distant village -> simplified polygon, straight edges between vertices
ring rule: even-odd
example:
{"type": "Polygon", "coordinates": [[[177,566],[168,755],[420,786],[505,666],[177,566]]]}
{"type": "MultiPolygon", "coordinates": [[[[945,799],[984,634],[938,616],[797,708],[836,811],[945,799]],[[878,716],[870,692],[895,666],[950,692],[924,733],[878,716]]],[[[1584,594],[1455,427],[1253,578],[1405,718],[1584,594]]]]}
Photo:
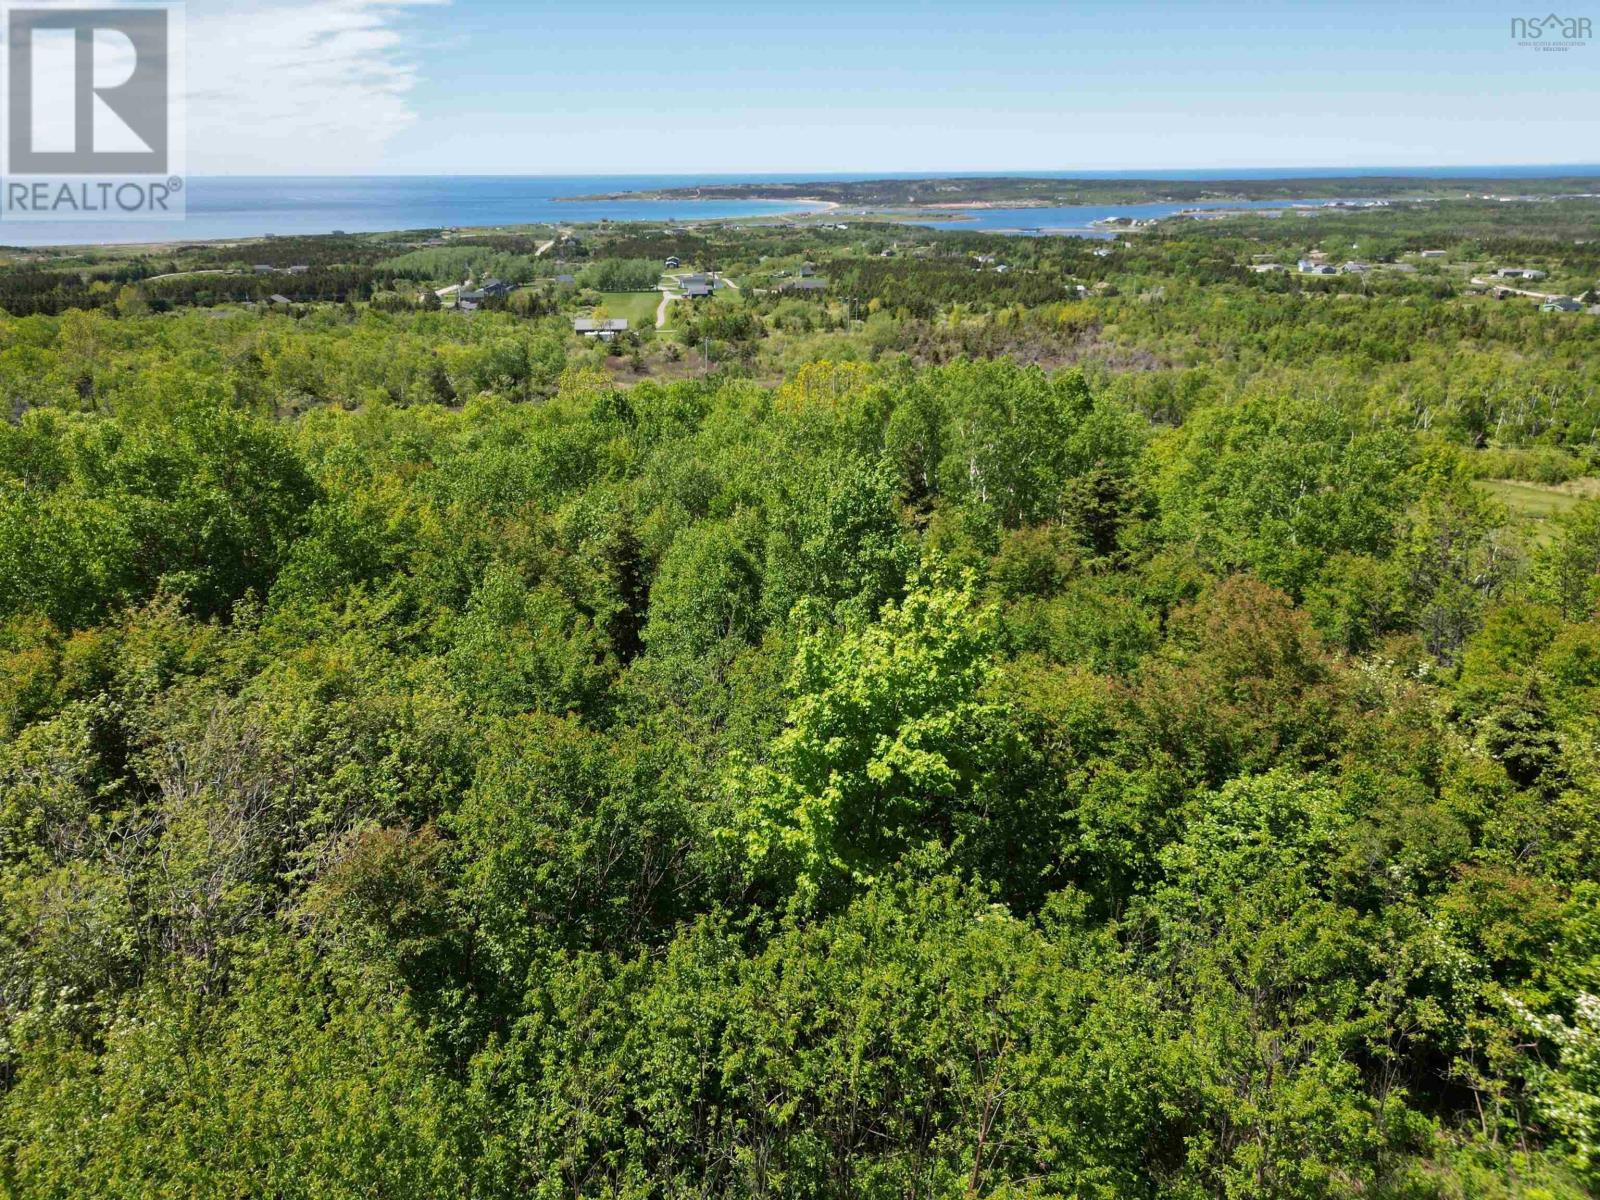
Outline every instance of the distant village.
{"type": "MultiPolygon", "coordinates": [[[[1523,297],[1539,302],[1540,311],[1550,313],[1584,313],[1600,317],[1600,303],[1587,303],[1578,297],[1545,292],[1512,286],[1513,283],[1536,283],[1547,278],[1547,272],[1534,268],[1513,266],[1496,268],[1490,277],[1475,276],[1471,278],[1472,290],[1486,293],[1499,300],[1523,297]]],[[[1363,275],[1376,271],[1412,274],[1418,269],[1414,263],[1400,262],[1373,263],[1352,259],[1336,264],[1322,251],[1312,251],[1297,261],[1296,268],[1298,274],[1312,276],[1363,275]]],[[[1253,263],[1250,268],[1255,273],[1281,272],[1288,268],[1277,262],[1253,263]]],[[[1441,260],[1447,257],[1445,250],[1422,250],[1414,255],[1419,260],[1441,260]]]]}

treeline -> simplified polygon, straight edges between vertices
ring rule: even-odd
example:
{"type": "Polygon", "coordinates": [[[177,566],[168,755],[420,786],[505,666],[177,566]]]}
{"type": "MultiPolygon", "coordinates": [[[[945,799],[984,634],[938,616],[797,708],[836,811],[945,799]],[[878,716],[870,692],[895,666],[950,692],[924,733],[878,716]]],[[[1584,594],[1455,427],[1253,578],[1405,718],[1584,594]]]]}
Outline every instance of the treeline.
{"type": "Polygon", "coordinates": [[[557,273],[559,269],[554,262],[542,263],[528,255],[477,245],[453,245],[413,250],[383,261],[384,268],[397,276],[422,281],[451,280],[457,282],[472,278],[480,282],[493,277],[514,284],[527,283],[541,276],[557,273]]]}
{"type": "Polygon", "coordinates": [[[210,396],[266,416],[325,406],[458,404],[486,394],[519,399],[540,398],[553,392],[565,366],[569,330],[562,323],[532,322],[501,313],[482,313],[469,322],[452,312],[390,314],[377,311],[321,307],[296,320],[279,313],[213,315],[197,311],[161,317],[115,317],[107,312],[71,312],[62,317],[0,320],[0,389],[18,414],[27,408],[113,411],[145,405],[171,388],[183,395],[210,396]]]}
{"type": "Polygon", "coordinates": [[[259,264],[283,270],[299,265],[325,268],[339,266],[372,266],[394,255],[398,246],[426,233],[385,235],[381,237],[333,235],[299,236],[278,236],[252,241],[241,247],[236,244],[200,244],[185,248],[185,252],[195,254],[193,264],[197,269],[220,268],[237,268],[248,270],[259,264]]]}
{"type": "Polygon", "coordinates": [[[75,310],[126,308],[138,296],[135,308],[165,311],[186,307],[208,307],[224,303],[261,302],[277,294],[297,303],[368,300],[376,289],[392,286],[398,277],[393,271],[345,265],[318,266],[299,273],[259,273],[245,268],[216,273],[210,269],[161,277],[134,267],[121,272],[48,270],[0,273],[0,309],[12,316],[57,316],[75,310]]]}
{"type": "MultiPolygon", "coordinates": [[[[1517,202],[1451,200],[1407,203],[1392,209],[1323,209],[1310,218],[1292,218],[1303,235],[1330,244],[1363,243],[1364,252],[1396,255],[1428,249],[1456,250],[1466,256],[1500,259],[1507,265],[1540,265],[1551,256],[1600,276],[1600,242],[1597,238],[1595,201],[1589,200],[1517,202]]],[[[1214,233],[1279,240],[1285,236],[1284,221],[1292,219],[1243,214],[1209,226],[1214,233]]]]}
{"type": "Polygon", "coordinates": [[[580,285],[602,291],[634,291],[653,290],[659,281],[663,269],[661,261],[645,258],[619,258],[606,257],[597,260],[584,267],[576,278],[580,285]]]}
{"type": "Polygon", "coordinates": [[[73,309],[91,309],[112,303],[123,287],[168,269],[145,260],[133,260],[124,262],[49,268],[12,268],[0,271],[0,311],[19,316],[38,314],[54,316],[73,309]]]}
{"type": "Polygon", "coordinates": [[[277,294],[295,303],[365,301],[378,289],[393,286],[398,276],[393,270],[347,265],[313,266],[308,270],[294,273],[260,273],[252,271],[226,274],[194,273],[144,281],[138,289],[153,307],[165,310],[180,307],[209,307],[228,302],[262,302],[277,294]]]}
{"type": "Polygon", "coordinates": [[[828,267],[831,292],[865,301],[876,299],[887,308],[926,320],[951,304],[1018,304],[1030,306],[1052,303],[1075,295],[1071,282],[1057,274],[1016,269],[1007,272],[979,271],[973,262],[960,259],[857,259],[832,262],[828,267]]]}

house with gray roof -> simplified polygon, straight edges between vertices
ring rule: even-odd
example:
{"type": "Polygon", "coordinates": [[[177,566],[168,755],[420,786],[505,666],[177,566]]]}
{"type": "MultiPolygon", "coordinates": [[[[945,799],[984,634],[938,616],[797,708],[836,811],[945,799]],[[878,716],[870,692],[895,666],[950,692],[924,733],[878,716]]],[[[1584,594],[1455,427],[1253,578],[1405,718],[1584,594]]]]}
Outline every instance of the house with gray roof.
{"type": "Polygon", "coordinates": [[[629,328],[629,320],[618,318],[597,319],[589,318],[578,318],[573,321],[574,332],[590,337],[595,337],[609,341],[619,334],[627,332],[629,328]]]}

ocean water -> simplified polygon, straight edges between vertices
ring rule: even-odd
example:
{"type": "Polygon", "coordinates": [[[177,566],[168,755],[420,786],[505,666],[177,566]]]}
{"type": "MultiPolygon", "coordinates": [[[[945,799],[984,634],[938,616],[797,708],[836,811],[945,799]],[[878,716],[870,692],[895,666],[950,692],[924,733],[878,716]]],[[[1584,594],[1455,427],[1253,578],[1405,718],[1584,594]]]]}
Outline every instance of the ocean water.
{"type": "MultiPolygon", "coordinates": [[[[571,202],[573,196],[735,182],[776,182],[929,177],[930,172],[832,173],[737,175],[241,177],[191,177],[188,182],[186,219],[180,222],[0,222],[0,244],[20,246],[166,242],[334,232],[367,232],[459,226],[616,221],[688,221],[801,211],[808,206],[789,202],[684,200],[571,202]]],[[[978,173],[1066,179],[1244,179],[1381,175],[1447,179],[1477,176],[1521,178],[1600,174],[1600,164],[1533,167],[1361,168],[1276,168],[1097,172],[1031,171],[978,173]]],[[[1160,216],[1160,205],[1050,209],[978,210],[960,228],[1083,232],[1098,216],[1160,216]]],[[[1195,206],[1171,205],[1170,212],[1195,206]]]]}
{"type": "Polygon", "coordinates": [[[932,221],[911,220],[906,223],[946,229],[1032,235],[1064,235],[1109,239],[1116,237],[1119,229],[1095,226],[1095,222],[1121,217],[1143,220],[1155,219],[1198,210],[1275,210],[1298,206],[1312,208],[1336,204],[1337,200],[1309,199],[1305,200],[1283,200],[1149,203],[1137,204],[962,210],[951,214],[960,219],[932,221]]]}
{"type": "MultiPolygon", "coordinates": [[[[143,243],[259,237],[265,235],[323,234],[519,224],[716,219],[804,211],[806,204],[762,201],[571,201],[572,196],[693,186],[718,181],[704,176],[651,176],[504,176],[192,177],[187,180],[186,215],[182,221],[60,222],[0,222],[0,244],[18,246],[143,243]]],[[[785,176],[789,180],[808,181],[816,176],[785,176]]],[[[777,181],[777,177],[756,176],[755,181],[777,181]]]]}

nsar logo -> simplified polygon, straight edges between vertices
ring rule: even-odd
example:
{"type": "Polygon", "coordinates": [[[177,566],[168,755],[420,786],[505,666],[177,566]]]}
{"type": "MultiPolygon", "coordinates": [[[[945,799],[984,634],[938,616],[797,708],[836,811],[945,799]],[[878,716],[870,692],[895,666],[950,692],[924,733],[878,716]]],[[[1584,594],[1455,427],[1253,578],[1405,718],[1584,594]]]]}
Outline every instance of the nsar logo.
{"type": "Polygon", "coordinates": [[[1589,17],[1565,17],[1552,13],[1542,17],[1518,17],[1511,20],[1511,37],[1524,47],[1545,51],[1563,52],[1584,46],[1592,35],[1592,23],[1589,17]]]}

